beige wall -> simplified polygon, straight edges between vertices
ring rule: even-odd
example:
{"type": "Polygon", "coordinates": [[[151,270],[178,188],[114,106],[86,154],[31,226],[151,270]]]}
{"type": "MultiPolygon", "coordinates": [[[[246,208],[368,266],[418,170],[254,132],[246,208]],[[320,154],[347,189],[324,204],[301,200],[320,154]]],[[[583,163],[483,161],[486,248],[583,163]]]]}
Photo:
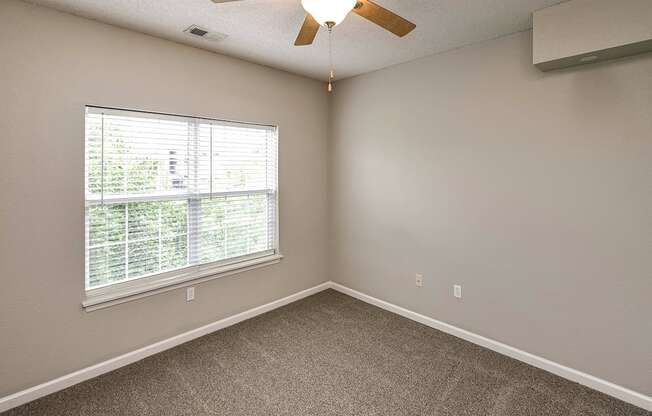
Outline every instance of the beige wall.
{"type": "Polygon", "coordinates": [[[0,1],[0,149],[0,379],[0,397],[314,285],[331,278],[353,288],[650,395],[652,336],[652,215],[652,55],[604,64],[545,74],[532,67],[529,32],[409,63],[338,83],[330,107],[322,84],[289,74],[11,0],[0,1]],[[285,258],[280,264],[198,285],[195,302],[186,303],[181,289],[87,314],[79,306],[84,295],[83,204],[83,106],[87,103],[280,124],[281,245],[285,258]],[[457,302],[450,293],[455,282],[463,286],[463,300],[457,302]],[[414,272],[424,273],[424,288],[414,288],[414,272]],[[327,256],[329,228],[331,257],[327,256]]]}
{"type": "Polygon", "coordinates": [[[326,195],[327,99],[322,84],[297,76],[11,0],[1,0],[0,11],[0,181],[0,397],[199,326],[321,283],[327,279],[326,266],[327,199],[326,195]],[[84,197],[83,193],[84,107],[87,103],[276,124],[280,125],[280,230],[283,261],[279,264],[197,285],[195,302],[187,303],[181,289],[88,314],[79,307],[84,295],[84,197]]]}
{"type": "Polygon", "coordinates": [[[330,161],[332,277],[335,281],[388,301],[638,391],[652,395],[652,129],[652,55],[544,74],[533,67],[529,32],[429,57],[337,83],[332,107],[330,161]],[[463,300],[452,297],[452,284],[462,284],[463,300]],[[415,288],[414,273],[424,273],[424,287],[415,288]]]}

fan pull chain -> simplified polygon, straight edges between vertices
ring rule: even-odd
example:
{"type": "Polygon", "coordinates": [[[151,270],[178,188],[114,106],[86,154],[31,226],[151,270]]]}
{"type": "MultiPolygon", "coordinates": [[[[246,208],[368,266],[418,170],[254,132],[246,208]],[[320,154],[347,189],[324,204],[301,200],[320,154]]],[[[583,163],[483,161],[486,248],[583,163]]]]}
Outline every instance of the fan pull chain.
{"type": "Polygon", "coordinates": [[[328,85],[328,93],[332,92],[333,87],[332,86],[332,82],[334,78],[333,60],[332,53],[332,26],[328,26],[329,55],[329,63],[330,69],[328,85]]]}

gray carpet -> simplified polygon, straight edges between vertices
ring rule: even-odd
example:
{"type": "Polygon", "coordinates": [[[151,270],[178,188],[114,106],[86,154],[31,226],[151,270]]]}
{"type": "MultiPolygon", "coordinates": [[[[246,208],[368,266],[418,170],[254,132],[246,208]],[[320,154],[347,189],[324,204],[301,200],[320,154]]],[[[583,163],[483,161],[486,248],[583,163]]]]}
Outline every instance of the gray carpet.
{"type": "Polygon", "coordinates": [[[14,415],[249,415],[523,415],[652,416],[648,412],[532,367],[330,290],[201,338],[7,412],[5,416],[14,415]]]}

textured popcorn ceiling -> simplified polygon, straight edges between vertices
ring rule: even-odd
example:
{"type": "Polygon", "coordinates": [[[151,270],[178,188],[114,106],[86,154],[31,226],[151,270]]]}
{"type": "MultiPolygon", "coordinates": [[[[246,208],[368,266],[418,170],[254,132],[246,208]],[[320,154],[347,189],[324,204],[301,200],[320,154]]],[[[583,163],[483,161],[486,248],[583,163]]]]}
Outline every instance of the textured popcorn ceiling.
{"type": "MultiPolygon", "coordinates": [[[[305,15],[299,0],[249,0],[219,4],[215,4],[208,0],[30,0],[30,2],[168,39],[318,79],[328,79],[328,51],[327,32],[321,29],[313,46],[295,47],[293,43],[305,15]],[[228,35],[227,39],[217,42],[192,37],[182,31],[193,24],[228,35]]],[[[333,45],[336,75],[340,79],[368,72],[428,55],[530,28],[532,11],[562,2],[560,0],[375,0],[381,5],[416,23],[417,27],[412,33],[401,39],[352,13],[334,30],[333,45]]]]}

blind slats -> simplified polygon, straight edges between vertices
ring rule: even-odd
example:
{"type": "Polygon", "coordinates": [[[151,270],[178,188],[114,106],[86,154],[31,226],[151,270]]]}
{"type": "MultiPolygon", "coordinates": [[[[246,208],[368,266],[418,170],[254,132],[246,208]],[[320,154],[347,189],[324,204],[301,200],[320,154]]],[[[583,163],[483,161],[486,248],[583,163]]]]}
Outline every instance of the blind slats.
{"type": "Polygon", "coordinates": [[[277,131],[275,127],[128,111],[86,107],[86,287],[90,289],[182,268],[232,259],[252,254],[276,250],[277,198],[277,131]]]}

